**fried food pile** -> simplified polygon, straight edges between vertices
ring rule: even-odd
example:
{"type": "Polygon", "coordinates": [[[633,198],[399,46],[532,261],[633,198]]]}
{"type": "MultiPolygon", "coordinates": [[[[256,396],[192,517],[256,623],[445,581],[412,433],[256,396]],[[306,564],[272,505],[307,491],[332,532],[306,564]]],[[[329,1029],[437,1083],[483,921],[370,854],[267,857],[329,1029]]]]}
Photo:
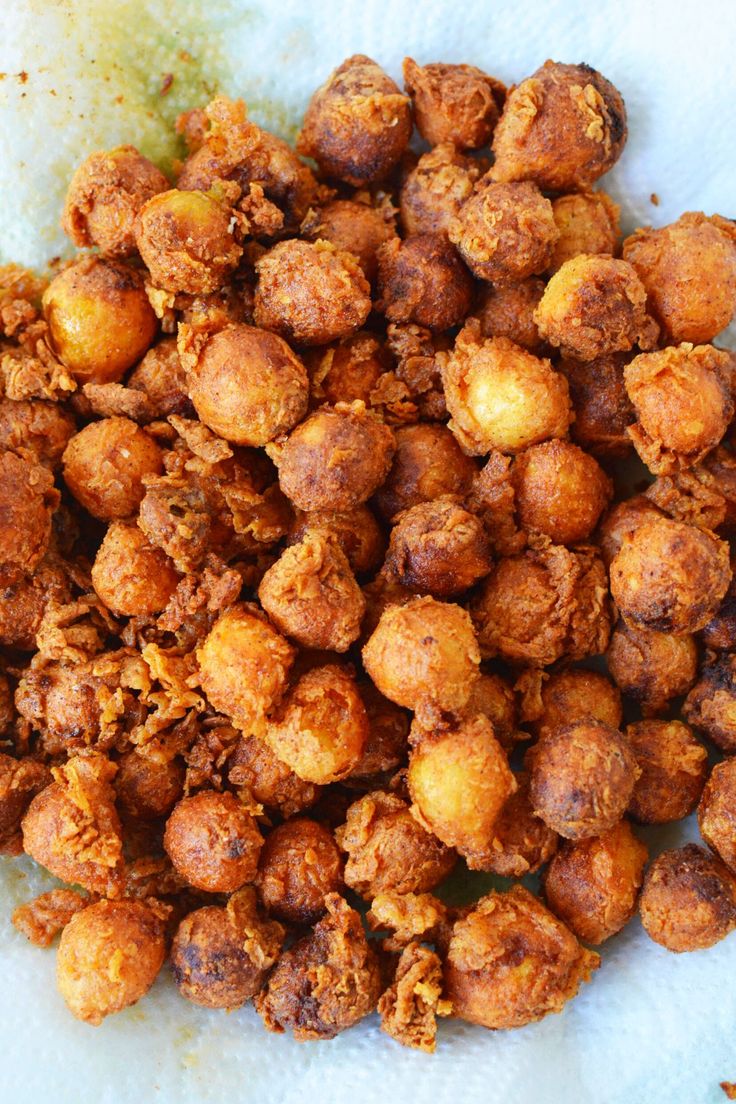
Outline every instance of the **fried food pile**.
{"type": "Polygon", "coordinates": [[[736,584],[728,542],[736,525],[733,354],[712,344],[736,310],[736,225],[724,217],[690,212],[663,229],[642,228],[621,242],[618,206],[594,185],[619,159],[628,132],[622,95],[591,67],[549,62],[512,89],[473,66],[404,61],[405,92],[369,57],[349,57],[311,98],[296,151],[249,120],[244,103],[219,96],[177,123],[188,151],[172,184],[131,145],[91,155],[71,179],[62,225],[81,253],[46,281],[12,266],[0,271],[0,843],[7,854],[24,852],[64,884],[17,908],[14,925],[40,947],[59,935],[57,984],[72,1014],[92,1025],[143,998],[167,960],[182,998],[214,1010],[254,1003],[268,1030],[328,1040],[378,1009],[384,1031],[403,1044],[432,1052],[442,1015],[497,1029],[519,1027],[561,1010],[601,963],[595,950],[639,913],[650,937],[675,952],[710,946],[736,928],[736,584]],[[697,809],[703,841],[650,857],[634,826],[674,822],[697,809]],[[446,879],[462,868],[507,880],[469,905],[453,906],[446,879]],[[642,460],[640,494],[622,495],[621,462],[642,460]],[[711,772],[708,745],[726,756],[711,772]]]}

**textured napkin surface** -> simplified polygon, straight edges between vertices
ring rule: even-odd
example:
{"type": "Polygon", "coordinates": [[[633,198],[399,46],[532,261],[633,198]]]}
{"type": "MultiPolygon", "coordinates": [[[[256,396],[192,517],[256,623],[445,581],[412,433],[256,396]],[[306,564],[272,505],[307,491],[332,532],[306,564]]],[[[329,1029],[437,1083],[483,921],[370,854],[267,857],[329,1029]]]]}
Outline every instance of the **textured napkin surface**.
{"type": "MultiPolygon", "coordinates": [[[[473,0],[440,2],[345,0],[338,4],[256,0],[3,0],[0,43],[0,262],[12,259],[39,266],[65,246],[57,224],[65,186],[72,168],[91,150],[129,141],[163,162],[178,155],[167,128],[180,109],[205,101],[216,88],[246,98],[256,119],[291,138],[309,94],[334,65],[353,52],[370,53],[398,78],[402,58],[473,62],[507,81],[520,80],[544,60],[587,61],[603,71],[622,90],[629,112],[630,138],[622,160],[603,185],[624,205],[625,226],[666,223],[688,208],[734,216],[734,86],[732,55],[736,32],[736,6],[729,0],[621,0],[610,2],[473,0]],[[167,96],[159,93],[166,74],[175,77],[167,96]]],[[[719,1080],[736,1080],[736,934],[709,951],[674,957],[646,939],[637,920],[604,948],[602,968],[563,1014],[516,1032],[494,1034],[459,1023],[444,1023],[434,1058],[405,1051],[379,1032],[375,1017],[330,1043],[304,1045],[265,1032],[251,1008],[227,1015],[199,1010],[178,998],[165,971],[146,1000],[94,1029],[73,1021],[54,988],[54,952],[32,949],[8,922],[11,908],[48,885],[30,863],[0,860],[0,1021],[4,1041],[0,1093],[3,1103],[128,1104],[211,1102],[438,1104],[708,1104],[723,1101],[719,1080]]],[[[654,850],[696,835],[692,824],[643,833],[654,850]]]]}

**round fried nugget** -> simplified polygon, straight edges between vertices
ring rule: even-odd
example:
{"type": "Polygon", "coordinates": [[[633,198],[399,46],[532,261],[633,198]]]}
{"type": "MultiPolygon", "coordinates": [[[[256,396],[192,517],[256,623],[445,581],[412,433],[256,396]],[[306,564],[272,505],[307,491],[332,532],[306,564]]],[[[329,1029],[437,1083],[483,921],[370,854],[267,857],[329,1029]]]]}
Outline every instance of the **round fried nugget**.
{"type": "Polygon", "coordinates": [[[133,747],[122,754],[118,762],[118,772],[114,781],[117,807],[125,821],[150,821],[167,817],[183,794],[185,777],[184,764],[178,759],[160,759],[133,747]]]}
{"type": "Polygon", "coordinates": [[[106,521],[131,517],[136,513],[145,493],[143,478],[148,475],[159,475],[163,469],[163,453],[151,436],[129,419],[115,416],[90,423],[72,437],[63,454],[63,475],[67,486],[78,502],[93,516],[106,521]]]}
{"type": "Polygon", "coordinates": [[[661,824],[683,819],[695,810],[709,770],[707,751],[695,737],[689,726],[677,720],[645,720],[626,726],[626,737],[641,773],[637,779],[627,811],[638,822],[646,824],[661,824]]]}
{"type": "Polygon", "coordinates": [[[511,478],[515,493],[516,512],[521,527],[530,534],[545,536],[557,544],[578,544],[590,537],[613,494],[613,483],[595,460],[577,446],[565,441],[553,440],[532,446],[517,457],[512,469],[511,478]]]}
{"type": "Polygon", "coordinates": [[[59,493],[55,488],[52,474],[44,467],[9,452],[0,452],[0,564],[14,565],[18,569],[32,571],[44,556],[51,536],[52,514],[59,502],[59,493]]]}
{"type": "Polygon", "coordinates": [[[462,155],[451,142],[444,142],[423,154],[405,176],[399,193],[400,217],[405,235],[437,232],[447,235],[452,220],[458,213],[463,203],[470,198],[475,184],[483,174],[485,166],[484,162],[462,155]]]}
{"type": "Polygon", "coordinates": [[[254,818],[231,793],[203,790],[178,802],[167,820],[164,837],[164,847],[178,873],[194,888],[213,893],[227,893],[235,891],[255,877],[263,839],[254,818]]]}
{"type": "Polygon", "coordinates": [[[254,736],[240,737],[228,759],[228,779],[231,785],[239,787],[257,803],[285,818],[298,814],[316,803],[321,793],[320,787],[304,781],[279,759],[263,739],[254,736]]]}
{"type": "Polygon", "coordinates": [[[603,722],[613,728],[618,729],[623,718],[623,710],[620,692],[604,674],[581,668],[568,668],[543,677],[540,690],[538,707],[533,716],[524,716],[525,723],[530,723],[533,730],[538,733],[555,729],[590,718],[603,722]]]}
{"type": "Polygon", "coordinates": [[[110,611],[119,616],[148,616],[162,611],[175,591],[179,578],[172,562],[161,549],[151,546],[137,524],[114,522],[109,527],[95,558],[91,572],[92,583],[98,595],[110,611]]]}
{"type": "Polygon", "coordinates": [[[325,900],[329,893],[340,893],[343,888],[343,860],[334,836],[328,827],[313,820],[302,817],[292,819],[276,827],[268,834],[261,853],[256,881],[259,896],[269,914],[288,923],[310,925],[319,920],[326,910],[325,900]]]}
{"type": "Polygon", "coordinates": [[[596,456],[618,459],[629,454],[633,446],[626,429],[635,421],[634,408],[628,396],[624,380],[624,367],[631,355],[618,353],[596,358],[590,361],[581,361],[566,357],[560,359],[557,366],[567,380],[575,416],[570,432],[574,440],[587,451],[596,456]]]}
{"type": "Polygon", "coordinates": [[[736,655],[721,654],[705,664],[697,681],[690,691],[683,706],[683,714],[686,720],[703,733],[724,752],[730,753],[736,750],[736,655]]]}
{"type": "Polygon", "coordinates": [[[287,538],[287,546],[302,543],[308,531],[321,533],[335,539],[345,554],[352,570],[357,575],[364,575],[373,570],[382,562],[385,551],[385,538],[376,518],[367,506],[363,505],[344,512],[321,510],[305,513],[298,510],[287,538]]]}
{"type": "Polygon", "coordinates": [[[321,240],[329,242],[339,251],[347,251],[356,257],[367,280],[373,284],[377,274],[377,255],[379,248],[395,235],[391,205],[375,205],[355,199],[334,199],[309,215],[301,227],[302,235],[311,241],[321,240]]]}
{"type": "Polygon", "coordinates": [[[647,934],[656,942],[676,953],[707,948],[720,941],[736,927],[736,882],[733,875],[721,860],[692,843],[681,848],[662,852],[653,862],[647,872],[640,900],[641,921],[647,934]]]}
{"type": "Polygon", "coordinates": [[[533,353],[539,354],[545,347],[534,318],[534,313],[544,293],[545,281],[536,277],[530,277],[518,283],[503,284],[499,286],[489,285],[483,288],[477,313],[481,326],[483,337],[505,337],[533,353]]]}
{"type": "Polygon", "coordinates": [[[474,66],[463,64],[449,64],[438,62],[420,66],[408,56],[403,63],[404,85],[412,100],[416,126],[423,138],[432,146],[445,142],[451,142],[461,149],[475,149],[488,145],[504,102],[506,90],[503,84],[474,66]]]}
{"type": "Polygon", "coordinates": [[[33,798],[51,782],[51,776],[47,767],[39,761],[27,758],[19,760],[0,752],[0,851],[11,845],[15,847],[22,819],[33,798]]]}
{"type": "Polygon", "coordinates": [[[396,451],[388,475],[376,493],[375,502],[383,517],[391,522],[403,511],[446,495],[465,497],[477,472],[474,462],[463,453],[452,433],[443,425],[427,423],[399,427],[395,432],[396,451]]]}
{"type": "Polygon", "coordinates": [[[546,825],[543,820],[533,813],[529,791],[529,776],[527,772],[517,772],[514,777],[518,788],[506,800],[494,823],[490,842],[486,850],[474,856],[469,864],[474,869],[478,869],[504,877],[518,878],[536,871],[553,857],[558,847],[559,835],[546,825]]]}
{"type": "Polygon", "coordinates": [[[488,539],[481,521],[447,497],[416,505],[400,514],[392,531],[384,570],[395,577],[401,585],[411,590],[441,598],[455,597],[471,587],[491,570],[492,563],[488,539]]]}
{"type": "Polygon", "coordinates": [[[697,678],[698,653],[694,638],[689,634],[674,636],[669,633],[643,629],[620,620],[614,629],[606,656],[609,672],[620,689],[639,704],[645,716],[664,712],[670,700],[688,692],[697,678]]]}
{"type": "Polygon", "coordinates": [[[732,870],[736,870],[736,760],[727,759],[714,767],[703,791],[698,808],[698,821],[702,837],[708,845],[732,870]]]}
{"type": "Polygon", "coordinates": [[[664,516],[663,512],[648,498],[643,495],[638,495],[614,504],[601,522],[598,533],[598,542],[603,560],[608,568],[623,545],[644,522],[664,516]]]}
{"type": "Polygon", "coordinates": [[[142,391],[146,395],[152,416],[166,419],[170,414],[189,415],[193,408],[188,396],[186,376],[179,357],[176,337],[166,337],[150,348],[138,365],[134,368],[127,380],[127,386],[134,390],[142,391]]]}
{"type": "Polygon", "coordinates": [[[619,236],[619,207],[605,192],[584,192],[561,196],[552,201],[553,215],[559,233],[549,270],[552,274],[558,271],[565,262],[581,254],[601,254],[614,255],[617,251],[619,236]]]}
{"type": "Polygon", "coordinates": [[[393,361],[384,344],[377,336],[366,331],[360,331],[331,346],[304,350],[304,360],[310,379],[311,398],[316,403],[321,401],[334,405],[338,403],[351,403],[358,400],[370,407],[372,396],[382,375],[391,369],[393,361]]]}
{"type": "Polygon", "coordinates": [[[473,280],[452,246],[442,233],[426,233],[411,236],[404,239],[393,238],[378,250],[378,307],[390,322],[401,323],[411,322],[439,332],[461,324],[470,309],[473,297],[473,280]]]}
{"type": "Polygon", "coordinates": [[[71,589],[69,579],[64,569],[53,560],[43,560],[31,576],[15,565],[9,564],[0,565],[0,644],[8,647],[30,652],[36,650],[36,636],[49,605],[62,605],[71,600],[71,589]]]}

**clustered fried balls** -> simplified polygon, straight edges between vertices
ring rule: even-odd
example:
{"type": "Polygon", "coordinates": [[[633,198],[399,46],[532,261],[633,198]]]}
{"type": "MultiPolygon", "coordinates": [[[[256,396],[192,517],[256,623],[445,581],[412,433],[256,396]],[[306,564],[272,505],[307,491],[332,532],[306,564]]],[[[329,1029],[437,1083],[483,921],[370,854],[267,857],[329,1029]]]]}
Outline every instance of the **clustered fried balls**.
{"type": "Polygon", "coordinates": [[[560,1012],[601,961],[587,946],[612,940],[638,912],[650,938],[676,953],[711,946],[736,928],[736,715],[736,500],[735,355],[713,344],[736,312],[736,229],[729,219],[696,211],[621,239],[618,205],[596,183],[619,159],[628,133],[622,95],[594,68],[550,61],[511,88],[474,65],[404,60],[403,91],[373,59],[353,55],[311,97],[295,149],[249,120],[245,103],[220,96],[176,121],[187,154],[169,178],[131,145],[91,153],[72,177],[61,223],[80,254],[44,280],[11,264],[0,270],[0,852],[27,855],[64,884],[18,907],[13,924],[39,947],[59,941],[57,987],[76,1018],[93,1025],[146,995],[167,958],[178,994],[203,1009],[236,1010],[251,1000],[267,1029],[303,1040],[329,1040],[377,1010],[384,1033],[401,1044],[432,1053],[443,1015],[502,1031],[560,1012]],[[671,825],[696,811],[702,839],[650,857],[636,826],[671,825]],[[518,884],[487,893],[488,879],[538,877],[538,896],[518,884]],[[450,906],[456,867],[470,903],[450,906]]]}

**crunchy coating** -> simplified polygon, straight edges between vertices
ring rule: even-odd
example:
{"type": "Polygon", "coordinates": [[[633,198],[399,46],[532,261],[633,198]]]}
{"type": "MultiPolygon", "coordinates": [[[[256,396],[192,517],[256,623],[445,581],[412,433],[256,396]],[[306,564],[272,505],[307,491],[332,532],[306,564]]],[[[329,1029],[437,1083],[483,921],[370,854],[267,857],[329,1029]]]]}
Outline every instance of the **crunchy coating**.
{"type": "Polygon", "coordinates": [[[464,499],[477,472],[474,462],[463,453],[454,436],[444,425],[427,423],[399,427],[395,432],[395,452],[390,470],[375,496],[375,503],[384,519],[391,522],[403,511],[448,495],[464,499]]]}
{"type": "Polygon", "coordinates": [[[724,752],[730,753],[736,750],[736,714],[733,707],[736,697],[736,655],[726,653],[718,655],[704,665],[699,678],[690,691],[683,706],[683,715],[688,722],[701,731],[724,752]]]}
{"type": "Polygon", "coordinates": [[[19,837],[19,831],[22,819],[33,798],[51,782],[51,776],[47,767],[41,762],[30,759],[17,759],[0,752],[0,851],[15,850],[19,837]]]}
{"type": "Polygon", "coordinates": [[[110,901],[102,900],[74,914],[62,932],[57,958],[57,985],[71,1012],[79,1019],[96,1026],[107,1016],[135,1003],[150,989],[163,963],[165,956],[164,924],[155,911],[146,904],[136,901],[110,901]]]}
{"type": "Polygon", "coordinates": [[[304,781],[279,759],[264,740],[254,736],[244,736],[239,739],[228,759],[228,779],[231,785],[238,787],[242,792],[246,804],[260,804],[268,811],[276,812],[286,819],[298,814],[316,803],[320,795],[320,787],[304,781]]]}
{"type": "Polygon", "coordinates": [[[697,678],[698,652],[694,638],[688,634],[674,636],[670,633],[644,629],[621,620],[614,629],[606,656],[609,672],[620,689],[639,704],[645,716],[655,715],[664,711],[671,700],[688,692],[697,678]]]}
{"type": "Polygon", "coordinates": [[[597,536],[602,558],[608,567],[625,542],[631,538],[639,527],[647,521],[664,516],[662,511],[645,495],[637,495],[613,505],[602,521],[597,536]]]}
{"type": "Polygon", "coordinates": [[[112,417],[90,423],[72,437],[63,454],[63,472],[65,483],[78,502],[93,516],[106,521],[129,517],[135,514],[145,494],[143,480],[145,476],[161,474],[163,467],[163,453],[150,435],[128,418],[112,417]]]}
{"type": "Polygon", "coordinates": [[[147,351],[140,363],[133,370],[127,380],[128,388],[143,392],[152,417],[165,418],[172,414],[187,415],[191,413],[191,403],[187,394],[187,382],[185,372],[181,364],[176,337],[165,337],[147,351]]]}
{"type": "Polygon", "coordinates": [[[351,783],[373,790],[376,776],[384,775],[405,763],[408,755],[408,739],[410,724],[410,714],[385,698],[368,678],[363,678],[359,684],[359,691],[368,717],[369,731],[360,760],[351,773],[351,783]]]}
{"type": "Polygon", "coordinates": [[[436,1041],[436,1018],[438,1014],[446,1014],[447,1004],[441,1000],[442,986],[442,963],[438,955],[429,948],[416,942],[411,942],[402,950],[392,985],[384,991],[378,1003],[378,1011],[381,1017],[381,1029],[401,1044],[429,1053],[434,1053],[436,1041]]]}
{"type": "Polygon", "coordinates": [[[380,247],[394,236],[394,209],[388,201],[375,205],[363,199],[366,193],[358,193],[351,199],[335,199],[314,211],[309,212],[301,227],[301,234],[310,241],[323,240],[331,243],[338,251],[347,251],[356,257],[367,280],[374,283],[378,269],[377,254],[380,247]]]}
{"type": "Polygon", "coordinates": [[[598,955],[583,948],[568,929],[527,890],[518,884],[505,893],[493,892],[480,899],[468,914],[454,924],[444,968],[445,994],[452,1005],[454,1016],[495,1030],[518,1027],[541,1019],[547,1014],[560,1011],[599,965],[598,955]]]}
{"type": "Polygon", "coordinates": [[[680,848],[662,852],[653,862],[647,872],[640,900],[641,921],[647,934],[656,942],[676,953],[707,948],[720,941],[736,927],[736,880],[722,861],[693,843],[680,848]]]}
{"type": "Polygon", "coordinates": [[[677,720],[646,720],[627,725],[626,737],[641,773],[635,784],[627,812],[638,822],[646,824],[661,824],[683,819],[695,810],[708,774],[708,757],[706,749],[695,737],[689,726],[677,720]]]}
{"type": "Polygon", "coordinates": [[[474,682],[468,702],[464,710],[465,715],[470,716],[482,713],[489,719],[493,727],[495,736],[505,751],[509,752],[517,741],[526,738],[526,734],[517,730],[518,712],[515,694],[510,684],[501,675],[482,670],[479,678],[474,682]]]}
{"type": "Polygon", "coordinates": [[[558,544],[572,545],[585,541],[590,537],[613,494],[613,483],[595,460],[576,445],[560,440],[551,440],[530,447],[516,458],[511,473],[519,525],[531,536],[541,535],[558,544]]]}
{"type": "MultiPolygon", "coordinates": [[[[736,651],[736,581],[732,580],[730,586],[717,612],[701,632],[701,639],[706,648],[716,651],[736,651]]],[[[732,561],[732,571],[734,566],[732,561]]]]}
{"type": "Polygon", "coordinates": [[[560,196],[552,201],[553,215],[559,233],[549,268],[551,274],[557,272],[565,262],[581,254],[605,254],[612,256],[616,254],[619,240],[619,207],[606,193],[598,191],[573,194],[560,196]]]}
{"type": "Polygon", "coordinates": [[[583,361],[563,357],[558,362],[558,368],[566,377],[576,417],[571,427],[571,435],[578,444],[593,455],[613,459],[626,456],[633,448],[627,429],[635,419],[634,409],[626,391],[623,368],[630,355],[618,353],[583,361]]]}
{"type": "Polygon", "coordinates": [[[11,565],[18,569],[32,571],[45,555],[51,537],[52,515],[59,503],[60,496],[54,485],[53,477],[47,468],[9,452],[0,452],[0,564],[11,565]]]}
{"type": "Polygon", "coordinates": [[[253,817],[231,793],[203,790],[178,802],[167,821],[164,836],[164,847],[178,873],[194,888],[213,893],[226,893],[235,891],[255,877],[263,839],[253,817]]]}
{"type": "Polygon", "coordinates": [[[557,850],[559,839],[558,834],[546,825],[544,821],[533,813],[530,796],[530,781],[528,773],[524,771],[515,774],[517,789],[506,800],[493,826],[492,836],[486,850],[474,858],[472,867],[501,876],[518,878],[537,871],[550,860],[557,850]]]}
{"type": "Polygon", "coordinates": [[[275,828],[268,834],[261,852],[255,883],[261,900],[269,914],[287,923],[309,925],[315,924],[326,911],[325,899],[331,893],[340,893],[343,889],[343,860],[333,834],[327,826],[303,817],[294,818],[275,828]]]}
{"type": "Polygon", "coordinates": [[[298,511],[287,538],[287,546],[302,543],[308,531],[319,532],[328,537],[333,537],[345,553],[352,571],[357,575],[363,575],[377,568],[384,558],[385,540],[382,530],[368,506],[361,505],[344,512],[329,510],[319,510],[306,513],[298,511]]]}
{"type": "Polygon", "coordinates": [[[698,822],[701,834],[705,842],[732,870],[736,870],[736,760],[727,759],[714,767],[705,785],[698,807],[698,822]]]}
{"type": "Polygon", "coordinates": [[[441,598],[456,597],[490,572],[492,564],[488,539],[481,521],[450,498],[417,504],[399,515],[392,530],[384,570],[407,589],[441,598]]]}
{"type": "Polygon", "coordinates": [[[11,919],[14,927],[35,946],[48,947],[76,913],[89,904],[88,898],[73,890],[58,888],[42,894],[14,910],[11,919]]]}
{"type": "Polygon", "coordinates": [[[475,276],[496,284],[515,283],[548,269],[558,234],[550,201],[543,196],[535,184],[530,182],[500,183],[491,179],[492,170],[476,184],[472,196],[465,201],[448,227],[449,238],[475,276]]]}
{"type": "Polygon", "coordinates": [[[534,313],[544,293],[546,283],[538,277],[530,277],[518,283],[485,286],[481,291],[481,296],[477,311],[483,337],[505,337],[538,356],[546,348],[534,319],[534,313]]]}
{"type": "Polygon", "coordinates": [[[93,563],[91,577],[96,593],[111,612],[119,616],[146,616],[162,611],[177,588],[179,577],[171,561],[160,548],[152,547],[136,524],[113,522],[108,528],[93,563]]]}
{"type": "Polygon", "coordinates": [[[549,674],[542,674],[537,700],[532,700],[530,694],[525,698],[522,708],[522,722],[531,726],[537,734],[590,718],[601,721],[613,728],[619,728],[623,717],[623,708],[620,692],[604,674],[582,668],[569,668],[549,674]]]}
{"type": "Polygon", "coordinates": [[[633,833],[627,821],[622,820],[597,838],[574,841],[564,841],[545,872],[543,883],[547,905],[570,929],[578,938],[593,944],[600,944],[619,932],[635,914],[638,896],[648,856],[647,848],[633,833]]]}
{"type": "Polygon", "coordinates": [[[310,377],[310,398],[315,403],[324,402],[334,405],[338,403],[349,403],[359,400],[370,406],[381,377],[392,367],[392,359],[380,337],[365,331],[360,331],[335,344],[304,351],[304,361],[310,377]]]}
{"type": "Polygon", "coordinates": [[[432,146],[448,141],[462,149],[477,149],[489,144],[502,107],[506,92],[504,84],[474,66],[463,64],[430,63],[420,67],[412,58],[406,57],[403,63],[404,85],[412,100],[416,127],[423,138],[432,146]]]}
{"type": "Polygon", "coordinates": [[[392,79],[369,57],[358,54],[345,60],[313,95],[307,108],[297,146],[299,152],[314,159],[325,174],[357,187],[381,179],[387,175],[403,154],[411,135],[412,125],[410,103],[392,79]]]}
{"type": "Polygon", "coordinates": [[[375,1008],[381,992],[381,981],[379,963],[365,936],[359,915],[337,894],[329,894],[326,901],[328,915],[318,922],[313,931],[282,954],[264,989],[256,999],[256,1008],[268,1029],[280,1033],[291,1029],[296,1040],[329,1039],[355,1024],[375,1008]]]}
{"type": "Polygon", "coordinates": [[[401,222],[405,235],[437,232],[447,234],[452,220],[458,213],[463,203],[471,196],[474,186],[485,171],[486,163],[463,155],[451,142],[443,142],[422,155],[405,176],[399,194],[399,205],[401,222]]]}
{"type": "Polygon", "coordinates": [[[424,939],[434,942],[441,946],[445,944],[451,928],[449,910],[438,898],[429,893],[419,894],[403,894],[392,892],[387,892],[376,895],[366,916],[370,931],[391,931],[391,936],[383,941],[383,948],[388,951],[400,950],[414,941],[424,939]]]}
{"type": "Polygon", "coordinates": [[[378,301],[376,305],[390,322],[412,322],[434,331],[443,331],[462,323],[471,308],[474,287],[472,277],[445,236],[439,233],[422,233],[401,239],[395,236],[378,250],[378,301]]]}
{"type": "Polygon", "coordinates": [[[46,465],[53,470],[57,468],[66,445],[77,429],[73,414],[58,404],[36,400],[17,400],[0,399],[0,450],[10,451],[29,461],[46,465]]]}
{"type": "Polygon", "coordinates": [[[150,821],[167,817],[184,793],[185,769],[181,760],[160,758],[135,748],[131,748],[122,754],[118,762],[118,771],[114,781],[117,807],[123,820],[129,823],[133,821],[150,821]]]}
{"type": "Polygon", "coordinates": [[[532,180],[545,190],[560,192],[574,192],[588,188],[618,161],[627,137],[626,112],[621,94],[604,76],[587,64],[569,65],[548,60],[528,78],[512,89],[507,97],[501,118],[496,128],[492,147],[495,158],[492,175],[499,181],[532,180]]]}
{"type": "Polygon", "coordinates": [[[628,806],[639,771],[634,757],[623,735],[608,724],[590,717],[541,734],[538,742],[529,753],[527,766],[530,772],[530,795],[535,814],[566,839],[579,840],[601,835],[620,820],[628,806]]]}

